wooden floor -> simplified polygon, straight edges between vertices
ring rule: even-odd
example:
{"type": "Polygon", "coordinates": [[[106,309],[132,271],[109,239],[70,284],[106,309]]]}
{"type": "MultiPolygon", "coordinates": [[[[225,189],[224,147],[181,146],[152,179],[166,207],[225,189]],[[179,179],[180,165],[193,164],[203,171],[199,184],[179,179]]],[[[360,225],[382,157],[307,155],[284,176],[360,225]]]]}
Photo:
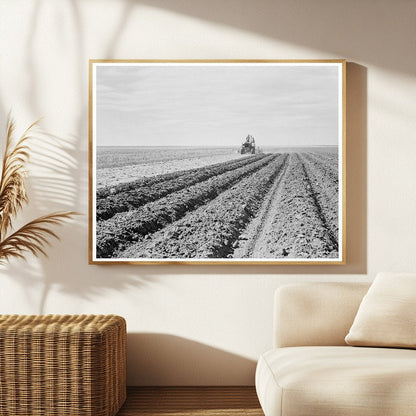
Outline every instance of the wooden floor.
{"type": "Polygon", "coordinates": [[[192,416],[264,416],[259,404],[254,387],[128,387],[127,400],[117,416],[192,416]]]}

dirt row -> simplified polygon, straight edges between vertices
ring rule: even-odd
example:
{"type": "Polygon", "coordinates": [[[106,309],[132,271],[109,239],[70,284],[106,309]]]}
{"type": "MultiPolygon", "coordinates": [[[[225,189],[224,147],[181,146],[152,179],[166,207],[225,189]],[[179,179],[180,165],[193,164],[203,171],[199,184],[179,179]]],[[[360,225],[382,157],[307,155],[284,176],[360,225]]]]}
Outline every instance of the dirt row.
{"type": "Polygon", "coordinates": [[[339,213],[338,200],[339,194],[338,177],[334,175],[330,164],[325,164],[319,161],[310,154],[300,154],[300,159],[304,166],[313,192],[313,195],[320,209],[323,219],[333,238],[333,239],[338,240],[339,228],[339,213]]]}
{"type": "Polygon", "coordinates": [[[324,174],[324,175],[329,177],[334,183],[338,184],[338,159],[337,155],[330,154],[314,153],[303,153],[302,155],[307,159],[312,161],[316,163],[319,168],[324,174]]]}
{"type": "Polygon", "coordinates": [[[143,179],[148,186],[119,188],[120,199],[128,191],[142,199],[140,206],[129,205],[129,210],[117,213],[108,219],[97,221],[97,258],[206,258],[321,259],[338,257],[339,209],[338,161],[337,155],[313,153],[287,153],[281,154],[252,156],[225,164],[217,164],[204,168],[175,173],[174,178],[167,175],[143,179]],[[187,177],[190,183],[182,180],[187,177]]]}
{"type": "Polygon", "coordinates": [[[247,177],[240,180],[231,188],[221,193],[218,197],[188,214],[180,220],[169,225],[159,231],[142,239],[136,243],[116,253],[116,256],[123,258],[223,258],[232,257],[235,246],[234,245],[242,231],[257,213],[261,206],[264,198],[284,164],[285,158],[281,155],[274,155],[266,166],[247,177]]]}
{"type": "MultiPolygon", "coordinates": [[[[321,258],[332,258],[338,256],[338,243],[328,226],[324,213],[327,208],[320,205],[317,190],[313,188],[318,173],[311,174],[316,167],[312,164],[305,163],[305,155],[293,153],[288,155],[286,169],[271,189],[272,194],[265,198],[265,204],[259,214],[240,236],[238,245],[233,255],[236,258],[288,258],[298,259],[321,258]]],[[[329,187],[332,182],[329,178],[320,177],[329,187]]]]}
{"type": "Polygon", "coordinates": [[[115,187],[112,192],[106,195],[102,192],[97,192],[96,213],[97,221],[104,220],[112,217],[117,213],[133,210],[151,201],[155,201],[172,192],[177,191],[226,172],[234,170],[246,165],[251,164],[265,157],[265,155],[255,155],[231,161],[225,162],[197,169],[193,169],[172,174],[158,176],[144,179],[115,187]]]}
{"type": "Polygon", "coordinates": [[[240,154],[235,150],[231,152],[218,154],[214,151],[205,149],[204,154],[198,157],[192,156],[186,158],[186,151],[180,151],[176,158],[169,160],[154,162],[150,160],[144,163],[107,168],[97,168],[96,175],[96,187],[99,191],[104,188],[110,189],[119,185],[131,182],[135,178],[146,178],[173,173],[186,170],[197,169],[207,166],[242,158],[240,154]],[[185,152],[185,159],[183,154],[185,152]]]}
{"type": "Polygon", "coordinates": [[[97,243],[97,256],[104,258],[111,257],[116,250],[121,250],[133,242],[137,241],[183,217],[190,212],[214,199],[221,193],[234,185],[241,180],[259,170],[277,158],[277,154],[251,159],[255,161],[238,168],[210,178],[194,185],[169,194],[155,201],[150,202],[134,210],[116,214],[108,220],[98,222],[96,227],[97,243]]]}
{"type": "MultiPolygon", "coordinates": [[[[178,166],[183,166],[177,163],[174,171],[163,173],[156,175],[138,175],[138,179],[125,182],[116,185],[112,185],[99,188],[96,192],[97,196],[97,199],[101,199],[111,195],[137,188],[137,186],[148,186],[163,181],[174,179],[187,174],[191,174],[206,166],[210,167],[214,167],[229,164],[236,160],[240,161],[251,158],[252,155],[248,156],[230,159],[198,167],[193,167],[189,169],[178,169],[178,166]]],[[[180,160],[179,163],[183,161],[180,160]]]]}

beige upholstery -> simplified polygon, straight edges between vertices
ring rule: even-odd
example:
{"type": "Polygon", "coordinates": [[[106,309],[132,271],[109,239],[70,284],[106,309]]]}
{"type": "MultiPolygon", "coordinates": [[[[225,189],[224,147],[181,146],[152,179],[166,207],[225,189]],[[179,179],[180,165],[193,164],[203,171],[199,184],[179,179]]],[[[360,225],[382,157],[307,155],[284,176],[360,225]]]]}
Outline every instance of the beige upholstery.
{"type": "Polygon", "coordinates": [[[416,351],[381,348],[341,347],[326,347],[298,347],[274,349],[262,355],[259,362],[256,377],[256,385],[260,401],[266,416],[406,416],[416,415],[416,351]]]}
{"type": "Polygon", "coordinates": [[[275,307],[274,340],[276,348],[262,355],[259,360],[256,373],[256,389],[265,416],[416,416],[416,350],[405,349],[373,348],[347,346],[344,341],[364,294],[368,291],[369,284],[321,283],[310,283],[283,287],[277,290],[275,297],[275,307]]]}
{"type": "Polygon", "coordinates": [[[352,324],[362,299],[369,288],[369,284],[351,283],[307,283],[284,286],[275,291],[274,316],[274,347],[305,346],[346,345],[344,339],[352,324]]]}
{"type": "Polygon", "coordinates": [[[391,347],[416,348],[416,273],[379,273],[376,277],[368,292],[364,297],[349,333],[345,340],[349,345],[360,346],[391,347]]]}

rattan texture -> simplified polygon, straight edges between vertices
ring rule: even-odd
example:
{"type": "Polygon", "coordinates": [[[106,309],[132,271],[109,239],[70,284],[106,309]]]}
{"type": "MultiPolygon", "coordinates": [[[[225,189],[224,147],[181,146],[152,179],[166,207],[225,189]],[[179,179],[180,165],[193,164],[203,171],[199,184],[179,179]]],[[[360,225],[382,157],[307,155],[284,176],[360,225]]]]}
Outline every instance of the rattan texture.
{"type": "Polygon", "coordinates": [[[0,315],[0,416],[115,416],[126,399],[126,322],[122,317],[111,315],[41,315],[35,316],[13,315],[0,315]]]}

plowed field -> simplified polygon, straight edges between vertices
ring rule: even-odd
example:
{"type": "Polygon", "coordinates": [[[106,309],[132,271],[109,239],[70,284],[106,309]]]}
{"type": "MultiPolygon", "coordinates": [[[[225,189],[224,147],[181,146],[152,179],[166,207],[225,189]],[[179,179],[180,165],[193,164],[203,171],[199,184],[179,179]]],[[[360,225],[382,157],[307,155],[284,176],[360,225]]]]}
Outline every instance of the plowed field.
{"type": "Polygon", "coordinates": [[[153,259],[320,259],[338,258],[339,213],[338,160],[336,154],[306,152],[302,153],[276,153],[234,157],[222,162],[183,170],[178,160],[176,170],[148,177],[137,177],[132,181],[102,187],[97,191],[96,212],[96,258],[153,259]]]}

